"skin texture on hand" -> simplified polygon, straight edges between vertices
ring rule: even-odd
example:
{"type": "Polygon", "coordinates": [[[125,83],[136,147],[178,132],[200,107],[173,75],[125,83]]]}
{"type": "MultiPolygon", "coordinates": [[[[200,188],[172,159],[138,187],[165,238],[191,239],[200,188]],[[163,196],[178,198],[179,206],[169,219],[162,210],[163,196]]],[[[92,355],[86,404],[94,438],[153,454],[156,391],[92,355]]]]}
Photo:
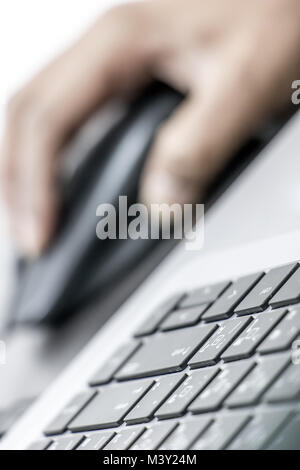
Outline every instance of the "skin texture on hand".
{"type": "Polygon", "coordinates": [[[10,100],[7,109],[6,127],[0,152],[1,178],[14,236],[25,254],[34,255],[40,253],[48,244],[54,231],[59,207],[59,195],[57,191],[57,159],[60,151],[71,135],[92,113],[112,97],[129,94],[153,78],[160,78],[188,94],[184,103],[158,131],[144,170],[140,184],[140,199],[147,203],[186,203],[198,200],[205,188],[241,143],[258,125],[262,120],[287,106],[291,98],[291,83],[300,75],[300,1],[296,0],[154,0],[141,3],[124,5],[113,9],[97,20],[93,26],[79,41],[42,71],[10,100]]]}

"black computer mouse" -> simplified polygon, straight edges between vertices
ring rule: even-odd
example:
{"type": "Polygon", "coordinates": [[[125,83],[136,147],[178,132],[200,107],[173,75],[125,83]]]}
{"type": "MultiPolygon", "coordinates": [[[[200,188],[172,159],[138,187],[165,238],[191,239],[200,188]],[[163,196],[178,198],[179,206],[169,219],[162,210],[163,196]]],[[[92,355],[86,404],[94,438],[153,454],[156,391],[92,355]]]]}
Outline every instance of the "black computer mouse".
{"type": "MultiPolygon", "coordinates": [[[[184,99],[183,95],[163,83],[155,82],[146,88],[131,104],[128,111],[122,119],[118,121],[84,158],[74,177],[64,190],[63,205],[57,232],[51,245],[44,254],[34,261],[18,260],[18,282],[9,317],[9,325],[21,323],[43,324],[54,324],[62,321],[75,312],[86,302],[92,299],[96,292],[98,297],[107,287],[120,280],[149,255],[158,241],[149,239],[113,239],[99,240],[96,235],[97,220],[96,209],[100,203],[112,204],[117,210],[119,196],[127,196],[128,206],[137,202],[138,183],[148,151],[156,131],[184,99]]],[[[272,122],[268,122],[251,137],[233,157],[224,169],[208,188],[204,200],[206,213],[214,203],[279,130],[287,118],[272,122]]]]}
{"type": "Polygon", "coordinates": [[[170,115],[183,99],[181,94],[165,85],[157,82],[148,87],[131,105],[128,112],[97,144],[86,157],[69,185],[65,190],[60,219],[56,236],[47,251],[34,261],[19,260],[19,270],[17,287],[10,318],[10,324],[21,323],[55,323],[70,315],[77,305],[90,298],[93,292],[101,292],[112,280],[124,275],[134,266],[152,249],[154,242],[150,240],[112,239],[99,240],[96,235],[97,216],[96,209],[100,203],[109,203],[118,208],[118,199],[121,194],[127,196],[129,205],[137,202],[137,192],[139,179],[151,141],[158,127],[170,115]]]}

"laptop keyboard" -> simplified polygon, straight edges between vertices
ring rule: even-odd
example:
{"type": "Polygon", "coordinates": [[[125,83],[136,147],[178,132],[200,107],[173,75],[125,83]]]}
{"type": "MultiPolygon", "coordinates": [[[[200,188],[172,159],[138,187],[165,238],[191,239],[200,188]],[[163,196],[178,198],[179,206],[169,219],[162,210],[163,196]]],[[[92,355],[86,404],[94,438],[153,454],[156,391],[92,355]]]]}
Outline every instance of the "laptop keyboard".
{"type": "Polygon", "coordinates": [[[205,286],[188,293],[179,293],[168,299],[142,324],[128,343],[122,345],[109,360],[90,379],[87,389],[78,393],[44,430],[45,437],[29,446],[34,450],[176,450],[233,449],[300,448],[300,354],[296,355],[298,340],[300,344],[300,270],[298,262],[210,286],[205,286]]]}

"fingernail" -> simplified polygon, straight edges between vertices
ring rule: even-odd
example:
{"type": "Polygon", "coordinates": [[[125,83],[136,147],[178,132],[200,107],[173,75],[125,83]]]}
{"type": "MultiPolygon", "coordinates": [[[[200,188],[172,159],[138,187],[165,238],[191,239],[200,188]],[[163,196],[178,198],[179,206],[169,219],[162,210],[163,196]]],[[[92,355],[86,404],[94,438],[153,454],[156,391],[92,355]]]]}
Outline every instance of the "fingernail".
{"type": "Polygon", "coordinates": [[[177,203],[182,204],[195,202],[197,198],[198,189],[197,185],[186,180],[183,180],[166,172],[156,172],[148,175],[143,182],[141,190],[141,197],[147,204],[152,203],[156,203],[160,204],[164,203],[169,204],[177,203]]]}

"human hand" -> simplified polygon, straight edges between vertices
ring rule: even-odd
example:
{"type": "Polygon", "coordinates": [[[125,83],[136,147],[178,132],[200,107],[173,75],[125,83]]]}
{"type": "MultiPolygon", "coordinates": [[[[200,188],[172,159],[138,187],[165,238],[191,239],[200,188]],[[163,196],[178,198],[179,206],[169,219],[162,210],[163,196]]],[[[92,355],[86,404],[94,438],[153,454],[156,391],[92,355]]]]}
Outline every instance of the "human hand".
{"type": "Polygon", "coordinates": [[[169,120],[159,129],[143,172],[140,184],[140,198],[147,203],[184,203],[197,201],[207,185],[222,168],[232,153],[262,120],[286,106],[290,101],[292,81],[300,75],[300,4],[298,0],[177,0],[153,0],[141,3],[124,5],[113,9],[100,18],[76,44],[42,71],[10,100],[0,158],[2,183],[15,237],[25,253],[35,256],[46,247],[55,229],[59,199],[56,183],[59,151],[72,133],[98,108],[113,96],[128,94],[153,78],[159,78],[187,93],[187,98],[169,120]]]}

